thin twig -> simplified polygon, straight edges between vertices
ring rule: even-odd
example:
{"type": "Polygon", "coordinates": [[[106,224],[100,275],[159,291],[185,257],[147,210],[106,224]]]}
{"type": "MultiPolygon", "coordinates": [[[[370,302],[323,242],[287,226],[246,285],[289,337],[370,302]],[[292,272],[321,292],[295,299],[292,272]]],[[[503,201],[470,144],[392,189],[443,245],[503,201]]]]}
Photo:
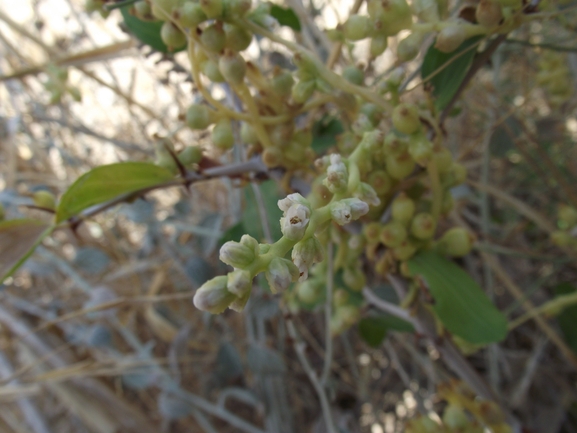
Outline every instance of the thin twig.
{"type": "Polygon", "coordinates": [[[321,381],[321,385],[326,387],[330,372],[333,359],[333,338],[330,325],[332,314],[333,293],[334,287],[334,269],[333,244],[330,240],[327,247],[327,269],[326,292],[326,296],[324,312],[325,320],[325,352],[323,368],[320,381],[321,381]]]}

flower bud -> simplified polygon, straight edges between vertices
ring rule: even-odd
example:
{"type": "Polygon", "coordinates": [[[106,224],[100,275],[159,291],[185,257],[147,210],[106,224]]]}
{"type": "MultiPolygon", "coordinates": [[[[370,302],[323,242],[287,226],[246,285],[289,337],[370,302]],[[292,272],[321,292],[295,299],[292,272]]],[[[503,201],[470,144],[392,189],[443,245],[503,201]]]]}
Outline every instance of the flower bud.
{"type": "Polygon", "coordinates": [[[151,5],[147,2],[143,0],[139,0],[134,5],[134,11],[137,18],[143,21],[152,21],[155,19],[152,13],[151,5]]]}
{"type": "Polygon", "coordinates": [[[348,171],[346,165],[342,161],[340,154],[331,154],[330,157],[330,164],[327,168],[327,177],[323,180],[323,184],[329,188],[332,193],[340,192],[346,188],[348,183],[348,171]]]}
{"type": "Polygon", "coordinates": [[[316,88],[316,80],[312,80],[300,81],[293,86],[291,90],[291,94],[292,98],[295,103],[302,104],[306,102],[310,98],[314,92],[316,88]]]}
{"type": "Polygon", "coordinates": [[[418,55],[422,42],[424,35],[418,32],[413,32],[407,37],[400,41],[397,47],[397,56],[400,61],[405,62],[412,60],[418,55]]]}
{"type": "Polygon", "coordinates": [[[347,39],[353,41],[357,41],[365,38],[369,36],[371,28],[373,27],[370,18],[367,16],[352,14],[344,25],[344,34],[347,39]]]}
{"type": "Polygon", "coordinates": [[[170,21],[165,21],[161,28],[161,33],[160,31],[161,38],[164,43],[168,48],[169,51],[173,51],[182,47],[186,44],[187,38],[185,34],[177,27],[170,21]]]}
{"type": "Polygon", "coordinates": [[[402,103],[397,106],[393,111],[392,119],[394,128],[405,134],[411,134],[417,131],[420,126],[419,114],[417,106],[413,104],[407,103],[402,103]]]}
{"type": "Polygon", "coordinates": [[[248,300],[250,297],[250,291],[248,291],[245,295],[241,297],[237,297],[229,306],[229,308],[237,312],[242,312],[244,309],[248,300]]]}
{"type": "Polygon", "coordinates": [[[412,12],[406,0],[389,0],[385,1],[379,0],[372,0],[368,2],[367,8],[369,14],[376,22],[376,26],[379,32],[388,36],[394,36],[402,30],[411,28],[412,24],[412,12]]]}
{"type": "Polygon", "coordinates": [[[192,104],[188,109],[186,113],[186,123],[191,129],[196,130],[201,130],[205,129],[214,122],[214,114],[210,108],[205,105],[201,104],[192,104]]]}
{"type": "Polygon", "coordinates": [[[235,268],[244,269],[253,263],[256,257],[255,250],[243,243],[233,241],[229,241],[222,245],[219,256],[221,261],[235,268]]]}
{"type": "Polygon", "coordinates": [[[245,50],[250,44],[252,40],[252,35],[245,30],[235,25],[226,24],[225,27],[226,43],[226,47],[231,50],[237,52],[245,50]]]}
{"type": "Polygon", "coordinates": [[[206,15],[199,4],[195,2],[191,1],[187,1],[179,7],[176,11],[177,16],[176,21],[179,25],[185,28],[190,28],[194,29],[201,23],[208,19],[206,15]]]}
{"type": "Polygon", "coordinates": [[[286,198],[277,201],[278,208],[283,211],[283,215],[286,215],[286,213],[293,205],[298,204],[305,206],[310,210],[311,208],[309,201],[300,194],[298,193],[289,194],[286,198]]]}
{"type": "Polygon", "coordinates": [[[393,254],[396,259],[402,261],[408,260],[410,258],[416,253],[417,247],[408,240],[406,240],[398,246],[393,249],[393,254]]]}
{"type": "Polygon", "coordinates": [[[225,82],[225,79],[219,70],[218,63],[210,59],[208,59],[201,63],[201,68],[202,72],[208,79],[214,83],[218,83],[225,82]]]}
{"type": "Polygon", "coordinates": [[[399,155],[405,152],[408,148],[408,137],[402,137],[393,132],[389,132],[385,137],[383,144],[382,150],[385,156],[394,155],[399,155]]]}
{"type": "Polygon", "coordinates": [[[457,49],[465,40],[467,36],[466,30],[463,25],[458,24],[454,24],[444,28],[440,31],[438,35],[434,46],[440,51],[445,53],[449,53],[457,49]]]}
{"type": "Polygon", "coordinates": [[[423,212],[423,213],[416,214],[411,223],[411,234],[418,239],[422,240],[426,240],[430,238],[434,235],[436,227],[436,223],[432,215],[428,213],[423,212]]]}
{"type": "Polygon", "coordinates": [[[299,270],[300,277],[299,280],[301,282],[307,279],[308,275],[308,269],[312,264],[322,262],[324,254],[322,246],[317,238],[313,236],[305,240],[298,242],[293,248],[291,256],[294,264],[299,270]]]}
{"type": "Polygon", "coordinates": [[[369,175],[368,182],[374,189],[376,193],[380,196],[387,194],[391,190],[392,186],[392,180],[388,174],[383,170],[376,170],[369,175]]]}
{"type": "Polygon", "coordinates": [[[353,195],[360,200],[368,204],[369,205],[376,206],[380,205],[380,201],[374,188],[370,185],[366,183],[361,182],[355,191],[353,195]]]}
{"type": "Polygon", "coordinates": [[[223,0],[223,5],[224,11],[223,13],[225,18],[231,20],[229,19],[241,18],[250,10],[251,6],[251,0],[223,0]]]}
{"type": "Polygon", "coordinates": [[[370,47],[370,54],[372,58],[375,58],[382,54],[388,47],[388,40],[387,35],[379,34],[374,36],[371,40],[370,47]]]}
{"type": "Polygon", "coordinates": [[[218,18],[223,12],[223,0],[200,0],[199,3],[202,9],[206,15],[209,19],[218,18]]]}
{"type": "Polygon", "coordinates": [[[252,286],[252,279],[251,275],[248,271],[240,269],[236,269],[232,272],[228,273],[227,278],[227,287],[228,291],[239,297],[244,297],[251,290],[252,286]]]}
{"type": "Polygon", "coordinates": [[[278,73],[271,79],[270,87],[273,93],[278,96],[285,97],[289,96],[294,83],[294,79],[291,73],[287,71],[282,72],[278,73]]]}
{"type": "Polygon", "coordinates": [[[236,296],[227,290],[227,276],[218,276],[204,283],[195,293],[193,300],[195,307],[201,310],[209,312],[213,314],[221,314],[236,298],[236,296]]]}
{"type": "Polygon", "coordinates": [[[226,81],[233,85],[238,85],[242,83],[246,74],[246,63],[243,57],[239,54],[229,50],[227,50],[224,55],[219,58],[219,69],[226,81]]]}
{"type": "Polygon", "coordinates": [[[281,230],[284,236],[289,239],[297,241],[301,239],[304,235],[309,222],[310,214],[310,209],[304,205],[298,204],[293,204],[286,212],[284,217],[280,219],[281,225],[281,230]]]}
{"type": "Polygon", "coordinates": [[[393,220],[401,223],[406,226],[412,219],[414,215],[416,207],[415,202],[410,198],[402,191],[393,201],[391,205],[392,216],[393,220]]]}
{"type": "Polygon", "coordinates": [[[433,143],[424,136],[419,134],[419,135],[411,137],[409,144],[408,151],[411,156],[415,162],[424,167],[429,161],[432,155],[433,151],[433,143]]]}
{"type": "Polygon", "coordinates": [[[200,162],[202,158],[202,149],[197,146],[186,146],[178,155],[178,159],[181,164],[187,167],[200,162]]]}
{"type": "Polygon", "coordinates": [[[337,224],[342,225],[348,224],[350,222],[357,219],[369,212],[368,204],[356,198],[347,199],[336,202],[331,205],[331,217],[337,224]]]}
{"type": "Polygon", "coordinates": [[[254,128],[251,124],[244,122],[242,122],[240,130],[240,134],[241,140],[243,143],[250,144],[256,144],[258,141],[258,137],[254,128]]]}
{"type": "Polygon", "coordinates": [[[265,273],[265,276],[273,293],[277,293],[282,292],[287,289],[291,282],[296,281],[299,277],[299,270],[292,262],[284,258],[276,257],[270,263],[265,273]]]}
{"type": "Polygon", "coordinates": [[[219,148],[225,150],[232,148],[234,144],[234,138],[231,121],[229,119],[223,118],[218,121],[214,127],[211,133],[211,138],[214,145],[219,148]]]}
{"type": "Polygon", "coordinates": [[[357,85],[362,86],[364,82],[364,73],[359,67],[352,65],[348,65],[350,66],[345,67],[342,73],[343,78],[344,78],[351,83],[357,85]]]}
{"type": "Polygon", "coordinates": [[[379,240],[386,246],[390,248],[399,247],[407,238],[407,232],[405,228],[400,222],[393,221],[386,224],[381,230],[379,240]]]}
{"type": "Polygon", "coordinates": [[[452,257],[462,257],[466,255],[471,251],[473,243],[475,240],[475,236],[465,229],[460,227],[454,227],[445,232],[438,242],[437,247],[440,253],[452,257]]]}
{"type": "Polygon", "coordinates": [[[40,190],[35,192],[34,192],[32,197],[35,206],[45,209],[54,210],[56,206],[56,200],[54,195],[50,191],[44,190],[40,190]]]}
{"type": "Polygon", "coordinates": [[[387,156],[385,163],[388,174],[394,179],[399,180],[403,179],[412,173],[415,167],[415,163],[408,152],[397,155],[391,155],[387,156]]]}
{"type": "Polygon", "coordinates": [[[200,39],[202,44],[208,51],[215,52],[221,52],[225,48],[226,44],[226,36],[221,23],[214,23],[205,28],[202,32],[200,39]]]}
{"type": "Polygon", "coordinates": [[[412,4],[412,8],[414,12],[421,21],[427,22],[434,23],[439,21],[439,10],[438,5],[436,0],[413,0],[412,4]]]}
{"type": "Polygon", "coordinates": [[[478,23],[486,27],[490,28],[498,25],[501,21],[503,17],[501,7],[499,4],[491,0],[481,0],[477,6],[475,14],[476,19],[478,23]]]}

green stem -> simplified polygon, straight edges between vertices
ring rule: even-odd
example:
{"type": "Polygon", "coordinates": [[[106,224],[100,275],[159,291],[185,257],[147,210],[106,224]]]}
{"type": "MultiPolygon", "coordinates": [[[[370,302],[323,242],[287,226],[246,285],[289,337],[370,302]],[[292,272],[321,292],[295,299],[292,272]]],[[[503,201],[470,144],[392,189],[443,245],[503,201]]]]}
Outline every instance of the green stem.
{"type": "Polygon", "coordinates": [[[441,213],[443,197],[443,192],[440,180],[438,168],[434,159],[435,158],[431,158],[427,166],[427,170],[430,178],[432,194],[433,194],[432,211],[432,215],[435,221],[438,221],[439,217],[441,213]]]}
{"type": "Polygon", "coordinates": [[[0,284],[3,284],[5,280],[13,275],[26,261],[34,252],[38,246],[42,243],[44,239],[52,233],[57,226],[53,225],[45,229],[34,243],[26,253],[9,269],[7,273],[1,276],[0,284]]]}

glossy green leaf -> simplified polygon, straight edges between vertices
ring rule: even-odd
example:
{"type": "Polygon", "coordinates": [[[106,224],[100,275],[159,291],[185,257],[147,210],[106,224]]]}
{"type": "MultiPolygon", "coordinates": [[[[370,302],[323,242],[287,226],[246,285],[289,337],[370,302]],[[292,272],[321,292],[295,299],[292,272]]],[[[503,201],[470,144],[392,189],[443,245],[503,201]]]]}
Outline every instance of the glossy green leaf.
{"type": "MultiPolygon", "coordinates": [[[[150,46],[154,49],[161,52],[166,53],[170,52],[162,40],[160,33],[163,22],[159,21],[143,21],[129,13],[130,6],[120,8],[120,9],[124,19],[124,22],[129,31],[138,39],[145,44],[150,46]]],[[[171,51],[174,52],[182,51],[184,48],[171,51]]]]}
{"type": "Polygon", "coordinates": [[[4,281],[10,275],[21,265],[26,257],[30,255],[38,244],[43,238],[43,233],[48,233],[49,225],[41,221],[26,219],[18,219],[0,222],[0,282],[4,281]]]}
{"type": "Polygon", "coordinates": [[[56,213],[56,221],[60,222],[77,215],[82,211],[92,206],[109,201],[121,195],[160,185],[175,178],[168,170],[150,163],[140,162],[124,162],[98,167],[86,173],[74,182],[61,198],[56,213]]]}
{"type": "Polygon", "coordinates": [[[426,80],[429,76],[433,76],[428,82],[432,85],[433,89],[432,93],[435,98],[435,106],[439,111],[446,107],[456,93],[467,73],[470,67],[477,50],[471,46],[478,42],[482,37],[476,36],[465,41],[454,51],[450,53],[444,53],[435,48],[433,42],[425,55],[421,69],[421,77],[426,80]],[[440,68],[444,68],[437,73],[436,73],[440,68]]]}
{"type": "MultiPolygon", "coordinates": [[[[567,307],[557,316],[557,320],[562,333],[567,343],[572,350],[577,354],[577,305],[573,305],[568,307],[567,307]]],[[[577,287],[576,287],[569,283],[562,283],[555,287],[554,290],[555,295],[559,296],[571,294],[577,291],[577,287]]]]}
{"type": "Polygon", "coordinates": [[[271,5],[270,12],[271,16],[275,18],[279,23],[281,25],[289,27],[296,31],[301,32],[301,27],[300,20],[294,11],[290,8],[286,8],[276,5],[271,5]]]}
{"type": "Polygon", "coordinates": [[[435,302],[433,308],[438,317],[446,328],[452,333],[473,344],[487,344],[503,340],[507,334],[507,322],[505,317],[492,303],[475,281],[461,268],[451,261],[431,251],[422,251],[407,262],[412,275],[420,275],[427,283],[435,302]]]}

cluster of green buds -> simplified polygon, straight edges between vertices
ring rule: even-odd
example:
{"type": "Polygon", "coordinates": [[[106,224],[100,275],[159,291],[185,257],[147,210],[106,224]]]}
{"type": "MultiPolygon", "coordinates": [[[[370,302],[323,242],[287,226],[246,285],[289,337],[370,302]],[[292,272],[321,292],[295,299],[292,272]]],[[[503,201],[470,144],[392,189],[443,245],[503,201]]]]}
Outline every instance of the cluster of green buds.
{"type": "Polygon", "coordinates": [[[475,10],[475,18],[472,22],[461,19],[448,18],[448,2],[444,0],[413,0],[410,7],[406,0],[370,0],[367,5],[367,15],[353,14],[342,27],[329,32],[333,39],[344,39],[354,42],[370,37],[370,56],[377,57],[388,48],[388,37],[396,36],[401,30],[410,30],[410,34],[398,43],[397,50],[398,60],[402,62],[414,59],[418,54],[427,34],[436,33],[435,47],[444,52],[452,52],[462,44],[468,37],[495,32],[500,25],[506,28],[517,25],[515,13],[523,7],[522,0],[481,0],[475,10]],[[417,17],[417,21],[413,22],[413,15],[417,17]]]}
{"type": "Polygon", "coordinates": [[[560,204],[558,207],[558,229],[551,234],[551,240],[557,246],[569,248],[577,252],[577,209],[565,204],[560,204]]]}
{"type": "Polygon", "coordinates": [[[82,97],[79,89],[68,84],[68,70],[65,68],[59,67],[53,64],[49,64],[45,71],[49,78],[43,84],[46,89],[50,94],[50,103],[55,104],[60,102],[63,96],[67,94],[71,96],[74,101],[80,101],[82,97]]]}

